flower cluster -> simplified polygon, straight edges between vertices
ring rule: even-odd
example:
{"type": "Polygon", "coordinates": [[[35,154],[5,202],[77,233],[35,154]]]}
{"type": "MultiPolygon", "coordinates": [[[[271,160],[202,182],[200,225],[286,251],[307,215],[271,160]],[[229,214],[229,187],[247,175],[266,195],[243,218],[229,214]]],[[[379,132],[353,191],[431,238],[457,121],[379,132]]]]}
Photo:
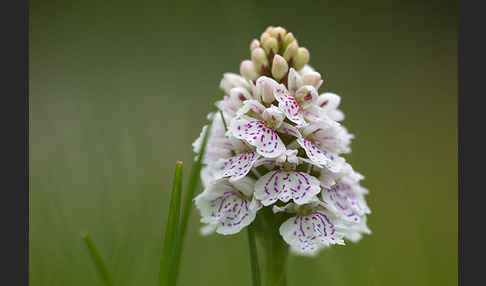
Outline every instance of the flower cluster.
{"type": "MultiPolygon", "coordinates": [[[[319,94],[318,90],[323,83],[321,75],[308,65],[310,55],[307,49],[299,45],[293,34],[280,27],[268,27],[258,40],[252,40],[250,47],[252,60],[241,61],[240,74],[225,73],[219,87],[225,92],[224,98],[216,103],[218,111],[207,116],[213,120],[208,139],[201,175],[204,191],[195,198],[195,204],[200,211],[204,225],[202,234],[215,232],[226,235],[237,233],[253,222],[259,210],[270,206],[274,213],[283,212],[289,215],[279,228],[280,235],[295,253],[313,255],[321,249],[334,244],[344,244],[344,238],[354,242],[360,239],[363,233],[371,233],[366,224],[366,215],[370,213],[364,197],[368,191],[359,184],[364,177],[352,169],[341,155],[351,152],[350,143],[353,137],[340,122],[344,119],[344,114],[339,110],[340,96],[329,92],[319,94]]],[[[194,151],[200,152],[205,126],[199,138],[193,143],[194,151]]]]}

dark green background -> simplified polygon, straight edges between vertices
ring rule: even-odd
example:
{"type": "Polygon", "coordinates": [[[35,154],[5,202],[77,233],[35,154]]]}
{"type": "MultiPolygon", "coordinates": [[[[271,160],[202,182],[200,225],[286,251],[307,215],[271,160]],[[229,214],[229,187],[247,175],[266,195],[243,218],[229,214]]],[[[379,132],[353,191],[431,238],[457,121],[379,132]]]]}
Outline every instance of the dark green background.
{"type": "MultiPolygon", "coordinates": [[[[269,25],[283,25],[311,52],[311,63],[326,79],[321,91],[332,91],[342,95],[342,108],[347,116],[344,123],[356,137],[352,145],[353,151],[347,158],[366,178],[362,184],[370,190],[368,201],[373,212],[368,221],[374,233],[358,243],[325,251],[313,259],[292,256],[289,261],[289,285],[457,285],[457,58],[456,1],[278,1],[273,3],[260,1],[50,1],[31,1],[30,73],[30,285],[101,285],[79,234],[88,230],[102,252],[117,285],[155,285],[156,281],[173,168],[177,160],[183,160],[188,175],[193,156],[191,144],[198,135],[215,100],[222,97],[218,87],[223,72],[238,72],[240,61],[249,57],[249,43],[269,25]]],[[[246,235],[200,237],[198,215],[193,211],[183,258],[180,285],[250,285],[250,276],[246,235]]]]}

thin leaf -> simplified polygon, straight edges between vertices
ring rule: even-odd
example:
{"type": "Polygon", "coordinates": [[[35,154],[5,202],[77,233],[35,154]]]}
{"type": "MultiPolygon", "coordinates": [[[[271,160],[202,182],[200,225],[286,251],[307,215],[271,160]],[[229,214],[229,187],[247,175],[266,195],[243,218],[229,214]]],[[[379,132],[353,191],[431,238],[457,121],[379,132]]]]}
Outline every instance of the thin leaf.
{"type": "Polygon", "coordinates": [[[182,186],[183,170],[183,164],[179,161],[176,165],[173,182],[168,218],[167,222],[160,266],[159,277],[159,286],[169,285],[170,268],[173,261],[174,252],[178,225],[179,221],[182,186]]]}
{"type": "Polygon", "coordinates": [[[92,240],[91,239],[88,233],[83,233],[81,237],[85,244],[87,248],[93,263],[94,264],[97,271],[105,286],[109,286],[113,285],[111,281],[110,277],[105,264],[96,246],[92,240]]]}
{"type": "Polygon", "coordinates": [[[250,264],[252,275],[252,285],[255,286],[261,286],[260,273],[258,258],[255,238],[255,234],[254,225],[250,224],[247,228],[249,246],[250,254],[250,264]]]}
{"type": "Polygon", "coordinates": [[[180,226],[177,235],[177,239],[171,271],[170,276],[170,285],[175,286],[177,283],[179,269],[184,240],[188,222],[191,212],[193,202],[192,202],[200,177],[200,173],[202,166],[202,161],[206,148],[208,137],[211,129],[212,123],[211,119],[208,124],[202,141],[201,148],[196,160],[193,165],[191,172],[190,177],[187,188],[187,193],[184,201],[180,226]]]}

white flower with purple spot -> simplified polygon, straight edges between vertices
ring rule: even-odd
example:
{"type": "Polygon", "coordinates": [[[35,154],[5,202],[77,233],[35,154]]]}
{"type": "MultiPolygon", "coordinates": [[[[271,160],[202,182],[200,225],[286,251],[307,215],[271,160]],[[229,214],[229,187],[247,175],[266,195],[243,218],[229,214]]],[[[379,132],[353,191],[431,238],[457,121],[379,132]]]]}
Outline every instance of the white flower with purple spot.
{"type": "Polygon", "coordinates": [[[280,167],[279,169],[271,171],[259,178],[255,185],[255,197],[260,200],[263,205],[267,206],[271,205],[277,201],[288,202],[292,200],[295,203],[300,205],[313,201],[315,196],[321,191],[320,183],[318,179],[305,172],[296,171],[296,168],[300,160],[297,156],[297,150],[287,150],[285,153],[275,160],[275,164],[280,167]]]}
{"type": "Polygon", "coordinates": [[[364,215],[368,214],[371,212],[365,201],[363,194],[360,193],[358,189],[354,189],[352,184],[351,184],[338,180],[338,182],[329,188],[324,189],[322,192],[322,198],[325,203],[325,205],[341,218],[344,220],[358,223],[364,215]]]}
{"type": "Polygon", "coordinates": [[[250,224],[255,218],[256,212],[261,208],[261,204],[256,200],[251,198],[254,179],[246,178],[232,183],[225,179],[219,180],[210,185],[200,194],[195,199],[195,205],[200,210],[202,218],[201,222],[212,225],[217,233],[226,235],[238,233],[243,228],[250,224]]]}
{"type": "Polygon", "coordinates": [[[233,182],[246,176],[251,170],[255,162],[259,159],[260,155],[253,151],[248,151],[226,159],[221,159],[216,165],[217,170],[219,171],[216,177],[217,179],[225,177],[229,177],[229,181],[233,182]]]}
{"type": "Polygon", "coordinates": [[[281,225],[279,231],[283,238],[291,247],[294,252],[305,255],[315,255],[321,249],[335,244],[344,245],[343,233],[339,231],[339,227],[340,221],[332,213],[319,203],[314,203],[300,207],[297,211],[296,215],[289,218],[281,225]]]}
{"type": "Polygon", "coordinates": [[[311,122],[318,121],[322,119],[327,117],[331,119],[336,121],[340,121],[344,120],[345,116],[343,112],[338,109],[341,99],[338,95],[334,93],[327,92],[318,96],[316,100],[315,104],[305,110],[304,116],[307,120],[311,122]]]}
{"type": "Polygon", "coordinates": [[[354,135],[348,133],[347,130],[338,123],[327,118],[323,118],[320,120],[312,123],[302,130],[302,136],[296,140],[305,151],[310,160],[319,165],[328,169],[333,172],[338,172],[342,165],[342,161],[338,156],[339,154],[348,153],[350,152],[350,142],[354,135]]]}
{"type": "Polygon", "coordinates": [[[289,120],[297,124],[297,127],[305,126],[308,124],[304,118],[304,110],[312,106],[316,100],[318,95],[314,86],[310,85],[304,85],[303,81],[298,73],[292,68],[289,70],[288,83],[288,88],[282,84],[275,86],[273,95],[278,102],[278,106],[285,114],[289,120]]]}
{"type": "Polygon", "coordinates": [[[267,206],[272,204],[279,200],[283,202],[288,202],[291,200],[298,204],[303,204],[309,202],[314,196],[320,192],[320,187],[318,179],[304,172],[279,170],[275,170],[260,178],[256,186],[256,197],[261,201],[263,205],[267,206]]]}
{"type": "Polygon", "coordinates": [[[248,100],[238,113],[238,116],[231,121],[230,130],[233,137],[243,140],[256,148],[256,152],[262,156],[270,158],[274,158],[280,156],[286,149],[285,145],[278,135],[278,131],[285,133],[289,133],[293,132],[299,136],[298,130],[287,124],[283,124],[284,116],[280,110],[274,106],[266,108],[261,104],[252,100],[248,100]],[[253,117],[248,116],[247,114],[253,115],[253,117]]]}

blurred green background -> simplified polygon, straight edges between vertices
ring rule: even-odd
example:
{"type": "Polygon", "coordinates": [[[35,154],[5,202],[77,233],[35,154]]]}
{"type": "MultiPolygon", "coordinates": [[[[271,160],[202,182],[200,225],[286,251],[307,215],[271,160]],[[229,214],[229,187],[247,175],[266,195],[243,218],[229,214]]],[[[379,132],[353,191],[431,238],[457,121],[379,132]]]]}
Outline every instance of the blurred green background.
{"type": "MultiPolygon", "coordinates": [[[[193,156],[191,144],[199,134],[207,113],[213,110],[213,102],[222,96],[217,86],[224,72],[238,72],[240,61],[249,57],[249,43],[269,25],[281,25],[290,30],[311,53],[311,64],[326,78],[322,91],[334,91],[342,96],[342,109],[347,115],[344,125],[357,136],[352,145],[353,152],[346,157],[366,178],[362,184],[370,190],[368,201],[373,212],[367,221],[374,233],[357,243],[324,251],[315,259],[292,256],[289,261],[288,285],[457,285],[457,58],[456,1],[279,1],[274,3],[259,1],[75,1],[31,0],[30,6],[30,285],[102,285],[80,238],[80,232],[88,231],[102,252],[117,285],[152,285],[156,283],[173,169],[177,160],[183,160],[187,176],[193,156]]],[[[180,285],[250,285],[250,274],[246,235],[200,237],[198,212],[193,211],[183,256],[180,285]]]]}

